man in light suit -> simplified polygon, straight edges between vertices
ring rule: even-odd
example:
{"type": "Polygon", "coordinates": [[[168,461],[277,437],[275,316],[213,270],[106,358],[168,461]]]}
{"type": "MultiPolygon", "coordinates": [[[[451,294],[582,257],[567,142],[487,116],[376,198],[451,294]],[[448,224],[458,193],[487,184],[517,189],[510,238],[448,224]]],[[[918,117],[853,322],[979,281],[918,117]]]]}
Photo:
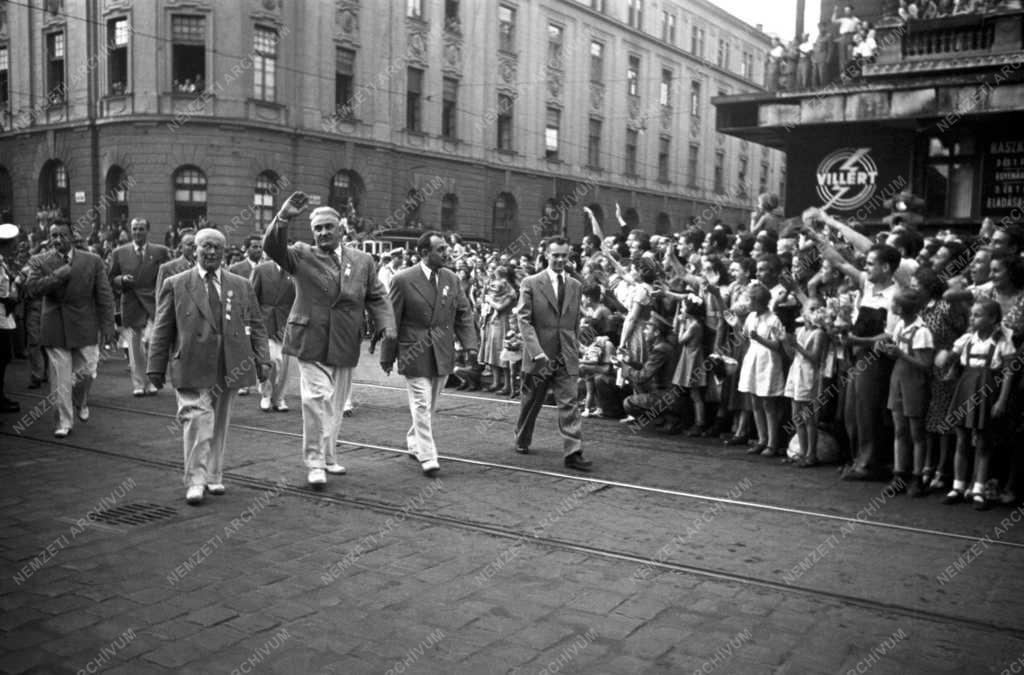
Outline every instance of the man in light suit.
{"type": "Polygon", "coordinates": [[[190,505],[200,504],[206,490],[215,495],[225,494],[222,472],[232,405],[238,387],[266,379],[270,366],[266,334],[256,297],[248,281],[221,269],[226,242],[223,233],[206,227],[197,233],[198,265],[166,280],[159,298],[147,367],[148,378],[154,387],[163,388],[168,364],[177,395],[178,419],[182,425],[184,453],[184,480],[187,487],[186,500],[190,505]]]}
{"type": "Polygon", "coordinates": [[[421,235],[416,243],[421,262],[392,276],[389,295],[398,331],[397,339],[385,341],[381,353],[381,365],[389,375],[397,358],[399,374],[405,375],[412,423],[407,435],[407,446],[412,456],[419,461],[425,475],[432,477],[439,471],[438,456],[432,433],[433,414],[448,377],[454,369],[456,337],[467,352],[476,352],[478,345],[472,310],[455,273],[444,267],[448,257],[448,245],[441,232],[429,231],[421,235]]]}
{"type": "Polygon", "coordinates": [[[582,471],[589,471],[593,462],[583,458],[578,390],[579,339],[581,284],[564,271],[571,251],[569,243],[562,237],[552,237],[546,248],[548,268],[525,278],[520,286],[520,297],[516,310],[523,342],[523,377],[520,413],[515,428],[515,451],[524,454],[528,453],[536,420],[549,387],[553,387],[558,411],[558,427],[564,441],[564,463],[566,467],[582,471]]]}
{"type": "Polygon", "coordinates": [[[264,324],[268,335],[271,364],[271,372],[266,382],[261,384],[260,409],[266,412],[271,411],[285,412],[289,409],[284,398],[284,393],[291,357],[283,353],[283,339],[288,316],[295,298],[295,290],[292,277],[275,262],[267,261],[256,266],[250,279],[263,316],[264,324]]]}
{"type": "Polygon", "coordinates": [[[158,271],[155,290],[156,290],[156,298],[160,295],[164,281],[174,275],[187,270],[195,266],[195,258],[196,252],[195,235],[192,233],[187,233],[182,235],[179,245],[179,256],[161,265],[158,271]]]}
{"type": "Polygon", "coordinates": [[[319,490],[326,484],[326,471],[340,475],[346,469],[336,461],[335,441],[342,417],[343,405],[351,386],[352,372],[360,356],[364,308],[369,309],[376,325],[388,340],[397,336],[392,308],[376,275],[376,267],[372,256],[354,248],[338,246],[341,215],[330,207],[318,207],[310,215],[310,225],[315,245],[298,242],[288,245],[288,220],[302,213],[308,204],[308,196],[296,191],[286,201],[268,228],[263,241],[264,252],[292,276],[297,291],[284,334],[283,353],[297,357],[299,366],[303,421],[303,451],[309,485],[319,490]]]}
{"type": "Polygon", "coordinates": [[[130,222],[132,242],[119,247],[111,253],[109,276],[112,287],[121,292],[121,308],[122,326],[128,331],[129,349],[129,364],[134,396],[156,394],[156,389],[146,379],[146,348],[152,328],[155,311],[157,277],[160,266],[171,259],[170,250],[161,245],[148,243],[150,224],[145,218],[135,218],[130,222]]]}
{"type": "Polygon", "coordinates": [[[46,350],[49,361],[50,398],[56,410],[57,426],[54,435],[60,438],[66,437],[72,429],[75,412],[81,421],[87,421],[90,415],[87,398],[91,384],[97,373],[100,338],[106,343],[112,341],[115,335],[113,295],[102,259],[97,255],[74,248],[71,226],[64,222],[50,225],[51,250],[40,253],[29,259],[26,287],[30,295],[42,298],[40,343],[46,350]]]}

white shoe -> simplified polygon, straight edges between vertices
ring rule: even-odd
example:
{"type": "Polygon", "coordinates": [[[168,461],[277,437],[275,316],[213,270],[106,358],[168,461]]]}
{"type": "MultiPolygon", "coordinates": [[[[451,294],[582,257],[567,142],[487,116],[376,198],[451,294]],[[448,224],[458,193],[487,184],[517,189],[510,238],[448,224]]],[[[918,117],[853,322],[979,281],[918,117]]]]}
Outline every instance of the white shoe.
{"type": "Polygon", "coordinates": [[[78,419],[84,422],[89,420],[90,415],[90,411],[87,405],[84,405],[80,408],[79,408],[77,413],[78,419]]]}
{"type": "Polygon", "coordinates": [[[186,500],[189,505],[197,505],[201,503],[203,499],[205,489],[203,485],[193,485],[188,488],[186,495],[186,500]]]}
{"type": "Polygon", "coordinates": [[[327,473],[334,474],[338,475],[346,473],[346,468],[342,465],[335,462],[327,465],[325,469],[327,473]]]}
{"type": "Polygon", "coordinates": [[[308,484],[316,488],[320,488],[326,484],[326,477],[325,470],[321,468],[314,468],[309,471],[307,479],[308,484]]]}
{"type": "Polygon", "coordinates": [[[248,396],[250,392],[250,391],[248,387],[243,387],[238,390],[238,395],[241,396],[248,396]]]}
{"type": "Polygon", "coordinates": [[[281,400],[273,405],[273,409],[278,412],[288,412],[289,408],[285,401],[281,400]]]}
{"type": "Polygon", "coordinates": [[[261,411],[267,412],[271,410],[271,399],[268,397],[262,397],[259,403],[259,407],[261,411]]]}
{"type": "Polygon", "coordinates": [[[628,415],[618,421],[622,424],[628,424],[633,422],[637,420],[636,419],[633,415],[628,415]]]}
{"type": "Polygon", "coordinates": [[[145,390],[142,388],[137,388],[133,389],[133,396],[137,397],[141,397],[145,395],[145,390]]]}
{"type": "Polygon", "coordinates": [[[220,496],[226,494],[226,489],[223,483],[219,483],[207,485],[207,490],[213,495],[220,496]]]}
{"type": "Polygon", "coordinates": [[[68,436],[71,430],[70,428],[66,427],[59,427],[54,432],[54,436],[58,438],[64,438],[68,436]]]}
{"type": "Polygon", "coordinates": [[[422,461],[421,465],[424,475],[431,477],[435,476],[439,471],[440,468],[437,459],[422,461]]]}

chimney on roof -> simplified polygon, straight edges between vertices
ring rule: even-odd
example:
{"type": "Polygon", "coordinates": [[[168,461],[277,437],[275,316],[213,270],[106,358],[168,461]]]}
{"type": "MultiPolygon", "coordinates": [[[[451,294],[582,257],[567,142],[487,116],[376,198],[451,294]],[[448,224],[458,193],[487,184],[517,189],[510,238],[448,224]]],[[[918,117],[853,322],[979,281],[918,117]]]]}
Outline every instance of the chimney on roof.
{"type": "Polygon", "coordinates": [[[757,31],[762,32],[763,32],[763,24],[759,23],[754,25],[757,31]]]}

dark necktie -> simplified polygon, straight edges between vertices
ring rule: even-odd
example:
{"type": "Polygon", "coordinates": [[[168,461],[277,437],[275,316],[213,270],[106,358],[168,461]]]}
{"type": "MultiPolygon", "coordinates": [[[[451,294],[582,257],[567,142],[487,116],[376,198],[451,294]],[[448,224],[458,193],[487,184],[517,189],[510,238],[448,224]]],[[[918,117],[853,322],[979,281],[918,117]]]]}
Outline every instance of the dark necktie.
{"type": "Polygon", "coordinates": [[[565,296],[565,286],[563,274],[559,273],[557,276],[556,301],[560,312],[563,309],[565,296]]]}
{"type": "Polygon", "coordinates": [[[430,282],[433,289],[436,295],[437,289],[437,270],[432,269],[430,276],[430,282]]]}
{"type": "Polygon", "coordinates": [[[206,282],[209,302],[217,332],[220,332],[222,324],[223,312],[222,303],[214,282],[215,272],[207,272],[206,277],[206,282]]]}

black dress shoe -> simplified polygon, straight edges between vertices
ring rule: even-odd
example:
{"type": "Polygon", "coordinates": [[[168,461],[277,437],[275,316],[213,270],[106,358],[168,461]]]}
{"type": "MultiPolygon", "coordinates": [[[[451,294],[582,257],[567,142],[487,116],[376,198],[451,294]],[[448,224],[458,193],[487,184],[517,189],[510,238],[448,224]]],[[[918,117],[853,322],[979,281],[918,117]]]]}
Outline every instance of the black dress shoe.
{"type": "Polygon", "coordinates": [[[519,454],[529,454],[529,446],[521,446],[517,444],[514,447],[515,452],[519,454]]]}
{"type": "Polygon", "coordinates": [[[569,468],[581,471],[589,471],[592,467],[593,462],[589,460],[584,459],[581,452],[575,452],[566,457],[564,461],[564,465],[569,468]]]}

